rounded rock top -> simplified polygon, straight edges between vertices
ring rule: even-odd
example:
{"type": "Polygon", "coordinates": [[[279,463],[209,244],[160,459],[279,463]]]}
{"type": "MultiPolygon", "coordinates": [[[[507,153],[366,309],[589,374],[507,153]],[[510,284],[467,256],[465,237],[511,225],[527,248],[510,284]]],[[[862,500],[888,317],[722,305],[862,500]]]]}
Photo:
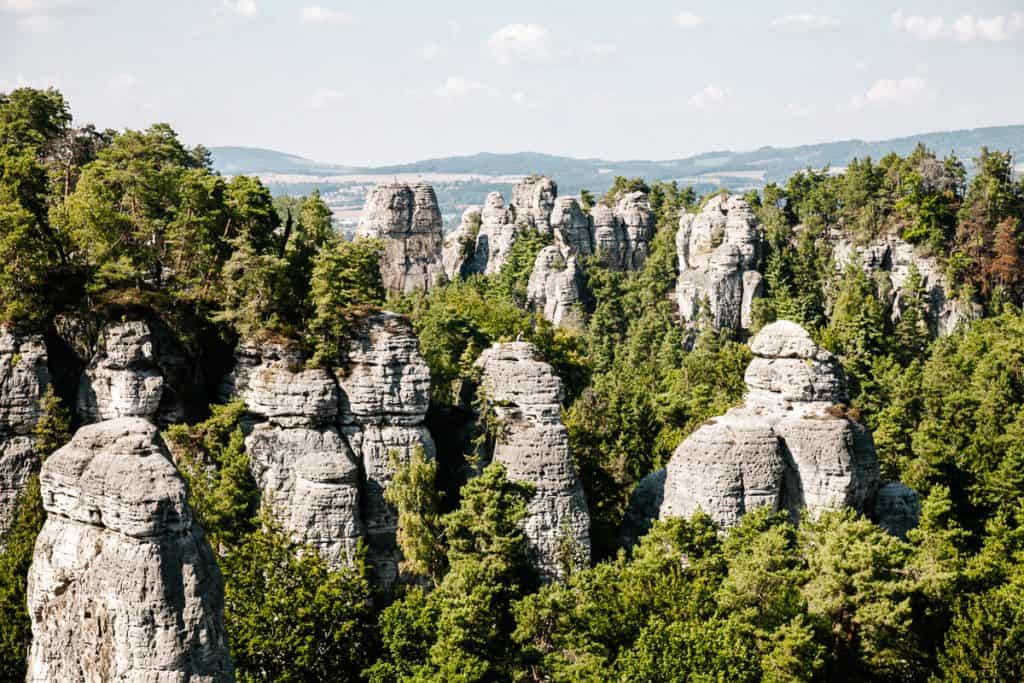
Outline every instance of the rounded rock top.
{"type": "Polygon", "coordinates": [[[810,335],[803,327],[793,321],[785,320],[778,320],[762,328],[750,342],[750,349],[755,356],[767,358],[792,358],[809,359],[825,361],[832,359],[832,354],[815,344],[810,335]]]}

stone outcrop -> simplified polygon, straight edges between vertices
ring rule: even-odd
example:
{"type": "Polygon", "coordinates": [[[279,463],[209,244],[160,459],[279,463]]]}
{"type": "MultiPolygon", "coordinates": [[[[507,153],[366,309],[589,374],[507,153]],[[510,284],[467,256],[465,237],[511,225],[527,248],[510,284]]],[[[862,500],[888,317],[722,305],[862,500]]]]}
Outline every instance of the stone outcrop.
{"type": "Polygon", "coordinates": [[[349,345],[346,364],[338,374],[341,397],[339,417],[341,429],[363,471],[362,498],[370,562],[379,585],[388,586],[395,580],[401,555],[396,543],[397,513],[384,499],[384,492],[390,483],[392,474],[391,453],[395,454],[401,462],[407,462],[416,449],[421,449],[428,460],[435,457],[434,443],[424,423],[430,396],[430,372],[419,350],[418,340],[407,318],[384,312],[369,319],[349,345]]]}
{"type": "Polygon", "coordinates": [[[580,330],[584,327],[584,314],[582,304],[583,281],[575,255],[564,256],[558,246],[550,245],[540,251],[536,259],[528,282],[527,303],[531,310],[542,313],[545,318],[557,326],[580,330]]]}
{"type": "Polygon", "coordinates": [[[41,416],[40,402],[49,384],[46,350],[42,336],[20,334],[0,327],[0,540],[5,535],[12,520],[19,498],[29,478],[39,465],[39,456],[35,449],[33,431],[41,416]]]}
{"type": "Polygon", "coordinates": [[[610,268],[625,270],[639,270],[645,262],[650,242],[654,236],[655,223],[654,216],[645,193],[637,191],[621,195],[613,208],[604,203],[598,203],[591,210],[592,242],[602,264],[610,268]]]}
{"type": "Polygon", "coordinates": [[[556,199],[554,203],[550,218],[550,226],[553,233],[554,243],[563,254],[570,254],[582,256],[590,256],[594,251],[594,239],[588,215],[584,212],[576,198],[565,196],[556,199]]]}
{"type": "Polygon", "coordinates": [[[963,323],[981,317],[983,310],[979,304],[955,298],[949,290],[949,285],[942,266],[934,257],[918,253],[913,246],[892,233],[885,234],[865,245],[858,245],[834,230],[830,235],[833,248],[833,261],[840,272],[851,264],[859,265],[871,279],[881,302],[885,305],[892,322],[898,321],[905,309],[912,270],[916,268],[925,305],[925,317],[931,333],[937,336],[948,335],[963,323]]]}
{"type": "Polygon", "coordinates": [[[442,250],[442,262],[445,275],[448,281],[454,281],[468,274],[469,267],[475,254],[477,236],[481,225],[481,206],[471,206],[464,210],[460,224],[455,230],[444,239],[442,250]]]}
{"type": "Polygon", "coordinates": [[[430,185],[419,183],[411,186],[401,183],[377,185],[368,195],[357,228],[357,236],[383,239],[384,250],[381,260],[381,271],[384,287],[391,291],[403,293],[431,288],[444,273],[442,261],[443,223],[435,192],[430,185]]]}
{"type": "Polygon", "coordinates": [[[253,423],[245,439],[252,469],[264,502],[295,539],[310,544],[334,567],[350,562],[359,539],[367,540],[369,564],[379,585],[388,586],[395,581],[400,554],[395,541],[396,513],[382,497],[392,476],[391,453],[405,462],[418,447],[429,459],[434,457],[434,444],[423,422],[429,402],[430,376],[409,321],[391,313],[379,313],[365,320],[351,339],[344,364],[334,371],[305,367],[305,357],[296,349],[274,343],[244,344],[238,348],[235,370],[225,380],[223,394],[242,398],[253,423]]]}
{"type": "Polygon", "coordinates": [[[867,512],[873,507],[879,482],[879,469],[871,435],[863,426],[847,418],[841,405],[846,400],[845,379],[841,366],[831,354],[817,346],[800,326],[786,320],[767,325],[750,343],[754,358],[744,375],[748,390],[744,404],[704,423],[677,448],[667,467],[660,517],[688,516],[700,508],[725,528],[736,523],[746,511],[761,506],[789,511],[796,517],[804,508],[812,514],[846,505],[867,512]]]}
{"type": "Polygon", "coordinates": [[[560,561],[566,547],[575,548],[576,562],[581,565],[589,561],[589,515],[581,483],[577,475],[569,449],[568,433],[561,420],[562,384],[551,366],[539,360],[539,353],[533,345],[525,342],[511,342],[496,345],[484,351],[476,362],[481,378],[480,389],[500,429],[490,452],[481,455],[504,465],[511,480],[528,482],[536,487],[536,492],[529,504],[525,530],[537,569],[544,580],[558,579],[564,571],[560,561]]]}
{"type": "Polygon", "coordinates": [[[131,681],[141,683],[164,681],[217,682],[234,680],[223,621],[223,584],[214,556],[188,504],[186,486],[175,469],[155,425],[138,417],[122,417],[81,428],[70,442],[47,459],[40,475],[43,504],[49,515],[37,540],[28,582],[28,604],[33,634],[26,681],[131,681]]]}
{"type": "Polygon", "coordinates": [[[679,274],[676,292],[678,306],[683,325],[693,330],[703,323],[711,325],[714,329],[737,330],[750,328],[752,302],[762,291],[762,278],[757,269],[762,243],[762,229],[748,203],[738,196],[717,195],[709,200],[700,213],[685,213],[681,216],[676,238],[679,274]]]}
{"type": "Polygon", "coordinates": [[[481,212],[481,223],[476,239],[473,257],[468,266],[468,272],[490,274],[499,272],[506,259],[520,228],[516,223],[514,210],[506,206],[502,193],[492,192],[487,197],[481,212]]]}
{"type": "Polygon", "coordinates": [[[516,221],[519,225],[537,230],[546,233],[550,231],[550,218],[557,196],[557,185],[554,180],[542,175],[532,175],[525,178],[513,186],[511,203],[514,210],[516,221]]]}
{"type": "Polygon", "coordinates": [[[875,516],[880,526],[896,537],[905,539],[908,532],[918,526],[921,510],[920,501],[917,492],[899,481],[888,482],[879,489],[875,506],[875,516]]]}

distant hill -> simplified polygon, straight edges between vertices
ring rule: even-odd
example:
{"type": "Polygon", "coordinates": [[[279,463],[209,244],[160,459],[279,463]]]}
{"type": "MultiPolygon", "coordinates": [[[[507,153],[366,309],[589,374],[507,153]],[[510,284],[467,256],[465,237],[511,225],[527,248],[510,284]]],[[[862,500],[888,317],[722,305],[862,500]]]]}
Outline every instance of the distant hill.
{"type": "Polygon", "coordinates": [[[355,167],[323,163],[270,150],[239,147],[211,147],[215,167],[225,173],[333,175],[348,174],[473,174],[487,176],[518,175],[541,173],[550,175],[568,187],[587,187],[593,190],[605,189],[615,175],[641,176],[647,179],[675,179],[697,185],[716,185],[734,188],[760,185],[770,181],[783,181],[794,172],[807,167],[844,167],[852,158],[870,156],[877,159],[892,151],[905,156],[920,142],[942,155],[953,151],[967,163],[984,146],[1014,153],[1017,158],[1024,159],[1024,124],[930,133],[878,141],[849,140],[791,147],[764,147],[751,151],[713,151],[686,158],[662,161],[582,159],[530,152],[503,154],[488,153],[432,159],[381,167],[355,167]]]}

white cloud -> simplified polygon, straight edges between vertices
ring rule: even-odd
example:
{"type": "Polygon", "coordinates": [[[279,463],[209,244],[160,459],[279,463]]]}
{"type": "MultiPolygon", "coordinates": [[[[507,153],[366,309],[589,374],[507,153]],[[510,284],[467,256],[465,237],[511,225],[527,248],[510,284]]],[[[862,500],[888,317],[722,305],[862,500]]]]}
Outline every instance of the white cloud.
{"type": "Polygon", "coordinates": [[[963,42],[983,41],[988,42],[1000,42],[1008,40],[1024,30],[1024,13],[1018,12],[986,18],[965,15],[949,20],[942,16],[905,15],[902,11],[898,11],[891,16],[892,25],[899,31],[907,33],[920,40],[932,41],[937,40],[957,40],[963,42]]]}
{"type": "Polygon", "coordinates": [[[900,79],[877,79],[866,92],[852,97],[849,104],[852,109],[861,109],[867,107],[881,108],[893,106],[907,106],[929,95],[927,79],[919,77],[907,77],[900,79]]]}
{"type": "Polygon", "coordinates": [[[258,9],[255,0],[223,0],[222,5],[223,10],[227,13],[242,17],[255,17],[258,13],[258,9]]]}
{"type": "Polygon", "coordinates": [[[417,54],[423,59],[429,61],[436,59],[441,56],[444,50],[441,46],[435,43],[428,43],[419,48],[417,54]]]}
{"type": "Polygon", "coordinates": [[[716,109],[726,102],[730,95],[730,91],[723,86],[715,84],[709,84],[689,98],[688,102],[690,106],[697,109],[706,110],[716,109]]]}
{"type": "Polygon", "coordinates": [[[109,96],[118,97],[128,94],[139,86],[141,82],[133,73],[124,72],[115,75],[108,80],[106,84],[105,91],[109,96]]]}
{"type": "Polygon", "coordinates": [[[505,65],[515,63],[550,63],[556,60],[556,53],[551,33],[544,26],[532,24],[510,24],[496,31],[486,39],[484,46],[487,53],[497,63],[505,65]]]}
{"type": "Polygon", "coordinates": [[[327,88],[319,88],[304,98],[304,105],[307,109],[318,110],[323,110],[328,109],[335,104],[344,99],[344,94],[338,90],[327,88]]]}
{"type": "Polygon", "coordinates": [[[797,102],[787,104],[786,109],[786,114],[795,118],[811,118],[815,116],[818,108],[811,104],[805,104],[797,102]]]}
{"type": "Polygon", "coordinates": [[[684,11],[676,14],[672,19],[675,24],[679,26],[689,28],[699,26],[705,23],[705,18],[688,11],[684,11]]]}
{"type": "Polygon", "coordinates": [[[468,80],[460,76],[449,76],[444,83],[433,91],[436,96],[446,99],[462,98],[486,90],[485,86],[480,82],[468,80]]]}
{"type": "Polygon", "coordinates": [[[832,16],[807,13],[798,13],[777,17],[771,22],[772,26],[785,29],[801,32],[811,32],[831,29],[837,27],[840,23],[838,19],[832,16]]]}
{"type": "Polygon", "coordinates": [[[78,9],[82,4],[81,0],[0,0],[0,13],[11,14],[15,16],[15,24],[19,30],[30,32],[44,32],[58,25],[61,16],[78,9]]]}
{"type": "Polygon", "coordinates": [[[324,7],[317,5],[303,7],[300,12],[300,20],[303,24],[312,25],[320,25],[341,26],[350,25],[356,22],[352,14],[342,11],[324,7]]]}

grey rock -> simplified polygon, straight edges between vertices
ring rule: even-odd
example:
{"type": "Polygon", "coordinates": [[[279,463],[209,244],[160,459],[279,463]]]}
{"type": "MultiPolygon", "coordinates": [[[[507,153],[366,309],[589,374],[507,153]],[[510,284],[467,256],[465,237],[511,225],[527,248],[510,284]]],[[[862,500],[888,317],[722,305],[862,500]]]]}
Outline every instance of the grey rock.
{"type": "Polygon", "coordinates": [[[626,239],[624,229],[617,218],[613,209],[602,202],[591,207],[591,219],[593,230],[593,237],[594,249],[603,265],[610,268],[622,268],[626,247],[626,239]]]}
{"type": "Polygon", "coordinates": [[[37,540],[28,580],[28,605],[33,635],[26,680],[35,683],[55,681],[214,682],[235,680],[223,623],[223,584],[214,556],[187,503],[187,488],[172,464],[156,426],[142,418],[124,417],[82,427],[70,442],[47,459],[40,475],[43,505],[49,515],[37,540]]]}
{"type": "Polygon", "coordinates": [[[898,481],[889,481],[878,490],[875,506],[875,515],[880,526],[898,538],[905,539],[909,531],[917,527],[920,519],[921,507],[919,497],[916,491],[898,481]]]}
{"type": "Polygon", "coordinates": [[[581,298],[583,286],[580,269],[575,256],[564,257],[557,246],[551,245],[538,252],[528,284],[527,295],[527,303],[530,310],[542,313],[545,318],[557,326],[579,330],[585,325],[581,298]]]}
{"type": "Polygon", "coordinates": [[[749,344],[755,356],[744,375],[748,390],[744,404],[708,421],[679,445],[668,465],[660,517],[688,516],[700,508],[725,528],[734,525],[745,512],[762,505],[775,510],[788,510],[795,518],[805,509],[814,516],[823,510],[848,506],[864,512],[872,508],[879,483],[879,468],[871,436],[866,428],[846,417],[840,404],[846,399],[845,378],[840,364],[831,354],[817,346],[800,326],[789,321],[778,321],[763,328],[749,344]]]}
{"type": "Polygon", "coordinates": [[[931,334],[939,336],[948,335],[965,322],[979,318],[983,313],[982,307],[975,301],[965,301],[953,296],[941,263],[935,258],[922,253],[893,233],[883,234],[868,244],[858,245],[835,229],[829,235],[833,250],[833,259],[837,270],[842,271],[852,263],[862,268],[875,284],[879,298],[886,307],[893,322],[899,321],[906,306],[906,290],[913,267],[917,269],[925,301],[925,317],[931,334]]]}
{"type": "Polygon", "coordinates": [[[468,274],[468,270],[475,254],[477,237],[481,226],[481,206],[471,206],[464,210],[460,226],[444,239],[442,250],[442,262],[445,275],[449,281],[454,281],[468,274]]]}
{"type": "Polygon", "coordinates": [[[404,184],[385,184],[377,186],[368,194],[357,228],[357,236],[383,239],[384,250],[381,260],[381,273],[384,286],[391,291],[403,293],[431,288],[444,273],[442,260],[443,224],[435,193],[430,185],[419,183],[411,186],[404,184]]]}
{"type": "Polygon", "coordinates": [[[715,329],[739,330],[750,326],[753,299],[761,293],[761,278],[756,269],[760,257],[762,237],[760,225],[748,204],[741,197],[718,195],[709,200],[699,213],[683,213],[676,236],[679,271],[677,286],[677,303],[684,325],[694,330],[705,322],[715,329]]]}
{"type": "Polygon", "coordinates": [[[626,270],[640,270],[643,266],[649,250],[650,243],[654,236],[655,226],[655,218],[645,193],[637,191],[626,194],[618,199],[615,209],[615,215],[622,228],[625,243],[622,258],[622,268],[626,270]]]}
{"type": "Polygon", "coordinates": [[[150,326],[144,321],[108,323],[100,332],[95,351],[80,381],[76,406],[79,416],[87,423],[129,416],[136,416],[155,420],[160,409],[165,383],[158,361],[150,326]]]}
{"type": "Polygon", "coordinates": [[[528,482],[537,489],[529,505],[524,527],[539,574],[546,580],[564,578],[563,558],[567,547],[572,549],[571,561],[580,566],[588,562],[590,553],[589,515],[581,483],[575,469],[569,449],[568,433],[561,420],[562,384],[552,367],[539,359],[539,353],[533,345],[525,342],[511,342],[496,345],[484,351],[475,364],[481,375],[481,391],[502,429],[493,446],[493,453],[483,455],[504,465],[511,480],[528,482]]]}
{"type": "Polygon", "coordinates": [[[468,273],[492,274],[499,272],[507,258],[520,229],[515,220],[514,211],[505,205],[503,196],[497,192],[492,192],[487,197],[481,213],[481,224],[476,240],[474,255],[468,266],[468,273]]]}
{"type": "Polygon", "coordinates": [[[13,519],[18,500],[29,478],[39,465],[39,456],[35,449],[32,433],[41,415],[41,401],[50,383],[45,345],[42,336],[20,334],[6,328],[0,328],[0,540],[5,535],[13,519]]]}
{"type": "Polygon", "coordinates": [[[555,181],[545,176],[532,174],[513,186],[511,203],[514,210],[516,222],[522,226],[531,228],[546,233],[550,231],[550,216],[557,197],[557,185],[555,181]]]}
{"type": "Polygon", "coordinates": [[[584,256],[589,256],[594,252],[593,237],[590,224],[590,219],[580,206],[576,198],[565,196],[555,200],[551,213],[550,224],[554,236],[555,244],[563,254],[570,254],[584,256]]]}
{"type": "Polygon", "coordinates": [[[636,545],[639,541],[650,529],[654,520],[658,518],[660,509],[664,499],[664,491],[667,474],[666,468],[662,468],[651,473],[642,478],[630,498],[621,528],[620,540],[623,547],[630,548],[636,545]]]}

